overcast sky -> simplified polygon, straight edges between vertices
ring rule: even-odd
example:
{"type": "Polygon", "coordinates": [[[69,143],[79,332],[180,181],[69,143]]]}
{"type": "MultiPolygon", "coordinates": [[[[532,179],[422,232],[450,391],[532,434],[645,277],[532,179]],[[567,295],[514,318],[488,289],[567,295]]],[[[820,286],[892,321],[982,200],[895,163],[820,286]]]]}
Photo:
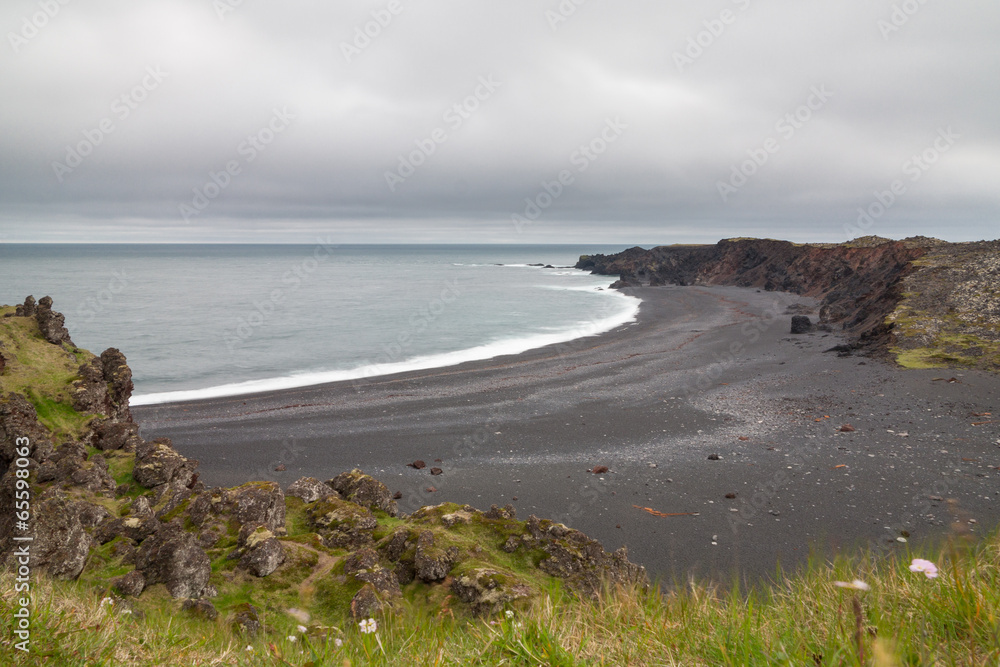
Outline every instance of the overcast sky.
{"type": "Polygon", "coordinates": [[[713,240],[740,235],[834,242],[867,233],[893,237],[924,234],[958,241],[1000,237],[1000,3],[977,0],[770,0],[658,1],[650,0],[448,0],[348,2],[237,0],[105,1],[5,0],[0,9],[0,241],[313,241],[319,234],[342,242],[605,242],[645,244],[713,240]]]}

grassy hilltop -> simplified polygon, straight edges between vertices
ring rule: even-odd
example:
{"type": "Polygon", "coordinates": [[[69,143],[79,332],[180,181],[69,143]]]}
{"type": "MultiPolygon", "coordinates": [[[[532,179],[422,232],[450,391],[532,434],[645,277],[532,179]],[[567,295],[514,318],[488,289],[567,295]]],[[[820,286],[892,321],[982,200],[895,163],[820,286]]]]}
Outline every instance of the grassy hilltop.
{"type": "Polygon", "coordinates": [[[356,470],[325,482],[301,480],[284,491],[271,482],[253,482],[231,489],[207,489],[197,480],[196,465],[162,441],[143,441],[127,409],[131,375],[116,349],[97,356],[74,347],[57,314],[46,306],[40,315],[0,308],[0,499],[0,554],[7,566],[0,578],[0,639],[4,665],[587,665],[898,664],[995,665],[1000,658],[1000,539],[971,543],[958,530],[942,550],[916,554],[937,563],[939,577],[909,570],[910,561],[865,554],[832,563],[815,560],[808,569],[756,590],[720,590],[691,581],[652,587],[622,551],[610,554],[579,532],[542,519],[517,520],[512,508],[477,509],[448,503],[400,516],[385,486],[356,470]],[[15,463],[13,439],[23,436],[31,439],[32,587],[30,653],[18,651],[15,613],[20,609],[10,537],[20,534],[10,519],[15,463]],[[835,585],[861,579],[866,592],[835,585]]]}

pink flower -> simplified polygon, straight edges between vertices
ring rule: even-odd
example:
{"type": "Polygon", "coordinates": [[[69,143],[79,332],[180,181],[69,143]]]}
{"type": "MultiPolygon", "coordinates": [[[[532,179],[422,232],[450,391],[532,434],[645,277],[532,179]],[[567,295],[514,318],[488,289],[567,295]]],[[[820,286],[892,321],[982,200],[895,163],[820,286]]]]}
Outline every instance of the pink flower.
{"type": "Polygon", "coordinates": [[[909,567],[910,571],[917,573],[922,572],[929,578],[936,578],[938,575],[938,568],[934,563],[928,560],[916,558],[914,559],[909,567]]]}

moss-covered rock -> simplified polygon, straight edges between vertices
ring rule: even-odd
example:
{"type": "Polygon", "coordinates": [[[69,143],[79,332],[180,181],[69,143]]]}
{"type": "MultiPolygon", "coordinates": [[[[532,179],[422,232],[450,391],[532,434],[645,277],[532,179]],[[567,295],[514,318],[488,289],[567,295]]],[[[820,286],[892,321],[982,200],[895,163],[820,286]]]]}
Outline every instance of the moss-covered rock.
{"type": "Polygon", "coordinates": [[[397,504],[388,488],[379,481],[357,469],[341,474],[326,482],[329,486],[338,492],[344,499],[373,510],[380,510],[392,517],[397,516],[398,511],[397,504]]]}
{"type": "Polygon", "coordinates": [[[358,549],[374,543],[374,531],[378,525],[378,521],[369,509],[348,501],[332,497],[328,497],[306,506],[306,515],[311,525],[322,538],[325,545],[335,549],[358,549]]]}

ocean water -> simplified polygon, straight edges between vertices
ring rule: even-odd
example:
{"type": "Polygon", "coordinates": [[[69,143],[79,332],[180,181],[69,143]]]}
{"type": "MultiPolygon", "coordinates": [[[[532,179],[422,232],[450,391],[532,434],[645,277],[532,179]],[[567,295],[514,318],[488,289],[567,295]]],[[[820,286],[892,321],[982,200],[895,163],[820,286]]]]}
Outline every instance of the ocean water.
{"type": "Polygon", "coordinates": [[[98,354],[109,346],[123,350],[134,373],[134,405],[244,394],[442,366],[518,352],[606,331],[634,320],[639,300],[606,289],[612,279],[571,269],[581,254],[620,252],[624,246],[318,245],[34,245],[0,244],[0,303],[20,303],[27,294],[52,297],[77,345],[98,354]]]}

